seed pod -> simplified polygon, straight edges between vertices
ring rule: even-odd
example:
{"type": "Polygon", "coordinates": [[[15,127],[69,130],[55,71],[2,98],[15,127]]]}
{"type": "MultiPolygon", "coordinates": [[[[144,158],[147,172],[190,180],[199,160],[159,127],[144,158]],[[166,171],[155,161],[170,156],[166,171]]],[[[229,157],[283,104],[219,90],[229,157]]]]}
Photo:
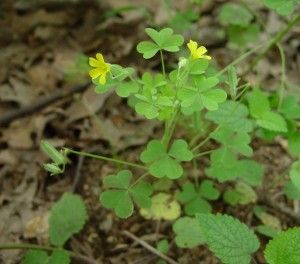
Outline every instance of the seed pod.
{"type": "Polygon", "coordinates": [[[63,173],[63,170],[57,165],[53,163],[48,163],[43,165],[45,170],[51,173],[51,175],[54,175],[63,173]]]}
{"type": "Polygon", "coordinates": [[[41,148],[44,152],[47,155],[52,159],[55,164],[60,165],[65,164],[67,163],[67,159],[65,158],[63,154],[56,150],[54,146],[52,146],[49,142],[45,141],[42,141],[41,144],[41,148]]]}

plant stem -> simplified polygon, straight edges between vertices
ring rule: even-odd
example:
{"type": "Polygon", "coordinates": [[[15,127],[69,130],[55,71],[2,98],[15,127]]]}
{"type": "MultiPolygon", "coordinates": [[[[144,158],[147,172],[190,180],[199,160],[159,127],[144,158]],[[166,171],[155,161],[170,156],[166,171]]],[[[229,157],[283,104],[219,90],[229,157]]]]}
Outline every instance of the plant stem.
{"type": "Polygon", "coordinates": [[[98,155],[90,153],[77,151],[66,148],[66,151],[67,149],[68,153],[72,153],[77,155],[82,156],[93,158],[101,160],[109,161],[112,162],[126,165],[147,170],[147,168],[145,166],[138,164],[125,161],[121,160],[98,155]]]}
{"type": "Polygon", "coordinates": [[[165,127],[164,134],[161,141],[163,145],[167,148],[174,131],[177,122],[178,110],[180,109],[176,108],[170,120],[167,121],[165,127]]]}
{"type": "Polygon", "coordinates": [[[161,59],[162,71],[165,78],[166,75],[165,71],[165,67],[164,60],[162,50],[160,50],[160,55],[161,59]]]}
{"type": "Polygon", "coordinates": [[[142,175],[134,182],[130,185],[129,190],[131,188],[144,178],[149,175],[149,172],[147,172],[142,175]]]}
{"type": "Polygon", "coordinates": [[[299,14],[290,21],[287,25],[287,26],[277,33],[277,35],[269,41],[267,46],[257,57],[252,63],[243,75],[244,75],[251,71],[266,54],[271,50],[273,46],[281,42],[281,41],[284,37],[295,24],[300,21],[300,14],[299,14]]]}
{"type": "MultiPolygon", "coordinates": [[[[23,243],[17,244],[19,243],[16,243],[12,244],[4,244],[0,245],[0,250],[16,250],[23,249],[40,250],[49,251],[51,252],[57,249],[59,248],[57,248],[48,246],[44,246],[27,243],[23,243]]],[[[85,263],[90,264],[96,264],[99,263],[95,260],[83,255],[74,253],[74,252],[67,250],[65,250],[71,257],[85,263]]]]}
{"type": "Polygon", "coordinates": [[[202,152],[195,154],[194,153],[194,158],[202,156],[204,156],[213,152],[215,150],[209,150],[207,151],[202,152]]]}
{"type": "Polygon", "coordinates": [[[277,44],[278,49],[279,49],[281,60],[281,80],[279,94],[279,99],[278,103],[277,110],[279,110],[281,106],[284,94],[285,85],[286,75],[286,63],[285,54],[283,49],[281,45],[279,44],[277,44]]]}

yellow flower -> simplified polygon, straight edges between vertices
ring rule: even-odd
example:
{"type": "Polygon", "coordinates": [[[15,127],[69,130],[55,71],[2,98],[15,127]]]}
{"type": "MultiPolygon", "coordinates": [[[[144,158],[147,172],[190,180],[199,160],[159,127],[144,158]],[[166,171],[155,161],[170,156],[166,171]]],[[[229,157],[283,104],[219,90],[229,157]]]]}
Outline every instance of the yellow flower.
{"type": "Polygon", "coordinates": [[[204,46],[200,46],[198,49],[198,43],[194,41],[190,40],[188,44],[187,45],[190,51],[191,55],[193,59],[204,59],[211,60],[211,57],[207,55],[203,55],[207,52],[207,50],[204,46]]]}
{"type": "Polygon", "coordinates": [[[93,67],[95,68],[91,70],[90,69],[89,74],[92,79],[95,79],[99,77],[99,83],[103,85],[104,84],[106,83],[106,76],[107,74],[110,70],[110,65],[105,62],[103,57],[102,54],[98,53],[97,53],[95,58],[90,57],[89,60],[89,64],[92,68],[93,67]]]}

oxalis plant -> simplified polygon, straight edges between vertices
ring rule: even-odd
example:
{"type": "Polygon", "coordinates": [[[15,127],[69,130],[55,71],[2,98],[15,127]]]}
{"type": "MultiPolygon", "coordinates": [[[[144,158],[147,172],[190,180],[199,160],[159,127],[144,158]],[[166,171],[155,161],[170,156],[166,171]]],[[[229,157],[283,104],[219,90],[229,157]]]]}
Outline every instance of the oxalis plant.
{"type": "MultiPolygon", "coordinates": [[[[284,96],[280,93],[275,107],[271,97],[260,88],[251,86],[247,83],[240,83],[234,66],[241,58],[219,72],[213,69],[211,63],[212,59],[205,47],[192,40],[187,43],[187,49],[183,46],[184,40],[182,36],[174,33],[172,29],[166,28],[159,31],[147,27],[146,32],[150,40],[140,42],[136,49],[146,60],[156,56],[161,57],[161,73],[146,72],[139,76],[133,68],[107,63],[101,53],[97,53],[95,58],[89,58],[90,74],[97,94],[114,90],[118,96],[128,99],[128,104],[137,114],[149,119],[159,120],[164,127],[161,137],[151,139],[141,151],[136,163],[65,148],[58,150],[45,140],[41,143],[42,150],[51,158],[51,162],[44,165],[45,169],[54,175],[63,173],[70,160],[68,155],[75,154],[118,164],[123,168],[110,175],[104,175],[99,201],[103,207],[113,211],[120,219],[127,219],[135,213],[158,222],[163,220],[172,222],[176,246],[183,248],[190,248],[206,245],[223,263],[234,264],[256,263],[253,254],[258,250],[260,243],[254,232],[245,224],[226,214],[213,214],[211,202],[220,199],[221,193],[216,186],[226,182],[231,184],[223,194],[223,199],[231,205],[244,204],[255,201],[255,188],[262,183],[263,167],[252,159],[253,150],[250,144],[254,135],[266,138],[271,135],[288,136],[298,131],[296,126],[289,128],[299,120],[300,106],[294,98],[284,96]],[[164,60],[165,54],[180,52],[179,61],[171,71],[167,71],[164,60]],[[209,166],[199,162],[204,156],[209,157],[209,166]],[[184,132],[182,137],[177,138],[177,129],[184,132]],[[201,171],[201,177],[194,171],[201,171]]],[[[81,197],[67,192],[52,208],[49,220],[49,241],[52,246],[47,247],[23,245],[23,248],[31,248],[23,259],[22,264],[43,263],[70,264],[70,256],[91,262],[84,257],[62,249],[68,239],[82,229],[87,219],[86,209],[81,197]]],[[[296,227],[286,231],[276,232],[264,251],[266,261],[271,264],[300,264],[300,228],[296,227]]],[[[298,152],[296,150],[295,163],[291,169],[289,186],[300,193],[298,152]]],[[[168,240],[160,240],[156,246],[162,257],[167,254],[170,246],[168,240]]],[[[165,257],[163,262],[178,263],[165,257]]],[[[271,230],[262,228],[267,234],[271,230]]],[[[255,52],[255,47],[247,56],[255,52]]]]}

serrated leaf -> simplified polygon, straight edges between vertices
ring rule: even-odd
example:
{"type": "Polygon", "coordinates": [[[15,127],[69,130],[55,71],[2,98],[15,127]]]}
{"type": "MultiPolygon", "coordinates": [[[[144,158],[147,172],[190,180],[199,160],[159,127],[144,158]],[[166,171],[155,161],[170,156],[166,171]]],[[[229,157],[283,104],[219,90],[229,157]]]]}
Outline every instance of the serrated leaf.
{"type": "Polygon", "coordinates": [[[61,246],[73,235],[79,232],[83,227],[87,219],[87,215],[85,205],[80,196],[69,193],[65,193],[60,199],[52,208],[49,220],[49,237],[52,244],[56,246],[61,246]]]}
{"type": "Polygon", "coordinates": [[[281,232],[272,239],[268,244],[264,252],[265,257],[268,263],[269,264],[296,264],[300,263],[300,229],[299,227],[293,228],[286,230],[288,231],[281,232]]]}
{"type": "Polygon", "coordinates": [[[173,225],[173,230],[176,235],[175,240],[177,246],[183,248],[193,248],[204,243],[204,238],[202,234],[200,225],[197,219],[188,217],[182,217],[177,220],[173,225]]]}
{"type": "Polygon", "coordinates": [[[267,112],[259,119],[257,119],[257,124],[261,127],[269,130],[281,132],[287,132],[287,126],[286,122],[283,117],[279,114],[274,112],[267,112]]]}
{"type": "Polygon", "coordinates": [[[267,95],[259,89],[255,89],[250,93],[249,93],[247,98],[248,100],[249,108],[251,116],[258,119],[258,118],[262,118],[265,113],[270,111],[271,109],[269,101],[267,95]]]}
{"type": "Polygon", "coordinates": [[[245,26],[249,25],[250,21],[252,20],[253,16],[246,8],[240,5],[233,3],[225,3],[221,8],[221,10],[219,16],[220,21],[224,24],[228,24],[237,25],[245,27],[245,26]]]}
{"type": "Polygon", "coordinates": [[[255,252],[259,247],[259,242],[253,231],[249,229],[246,225],[242,223],[238,220],[228,215],[223,215],[219,214],[215,215],[209,214],[198,214],[197,217],[206,243],[211,251],[225,264],[249,264],[251,260],[251,254],[255,252]]]}
{"type": "Polygon", "coordinates": [[[249,144],[251,141],[251,139],[247,132],[236,132],[229,128],[225,126],[221,126],[219,129],[212,133],[211,132],[211,137],[216,140],[223,144],[225,147],[237,153],[240,153],[246,156],[251,156],[253,153],[253,151],[249,144]]]}
{"type": "Polygon", "coordinates": [[[235,131],[246,132],[250,132],[253,130],[253,126],[252,122],[248,119],[248,116],[249,112],[247,108],[244,104],[237,102],[228,100],[221,104],[219,106],[218,110],[209,112],[206,114],[206,118],[216,123],[217,124],[224,125],[230,128],[235,131]]]}
{"type": "Polygon", "coordinates": [[[162,219],[167,220],[173,220],[179,217],[181,212],[181,209],[179,204],[171,195],[164,193],[158,193],[151,198],[151,207],[147,209],[143,207],[140,211],[141,215],[147,219],[160,220],[162,219]]]}
{"type": "Polygon", "coordinates": [[[300,104],[294,96],[286,96],[283,100],[280,106],[279,110],[285,117],[285,118],[293,120],[294,119],[300,119],[300,104]]]}

